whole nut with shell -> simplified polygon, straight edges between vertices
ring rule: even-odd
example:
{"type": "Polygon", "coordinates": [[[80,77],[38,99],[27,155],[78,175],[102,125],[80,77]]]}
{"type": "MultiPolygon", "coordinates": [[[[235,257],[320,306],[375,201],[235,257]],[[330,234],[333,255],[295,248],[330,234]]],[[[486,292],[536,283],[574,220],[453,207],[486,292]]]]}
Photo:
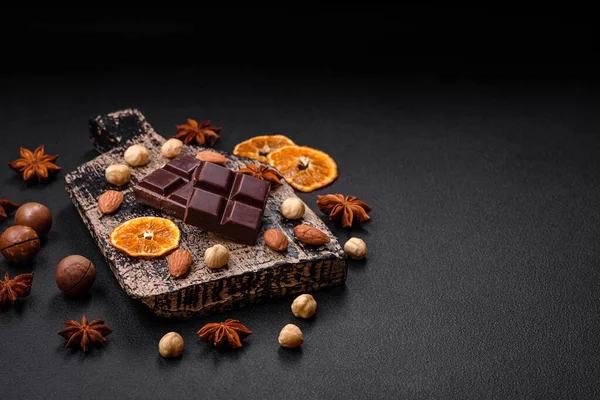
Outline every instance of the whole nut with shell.
{"type": "Polygon", "coordinates": [[[112,184],[117,186],[121,186],[127,184],[130,180],[131,176],[130,169],[127,165],[121,164],[115,164],[106,168],[105,173],[105,177],[108,182],[112,184]]]}
{"type": "Polygon", "coordinates": [[[181,355],[184,349],[184,341],[181,335],[176,332],[169,332],[163,336],[159,342],[158,346],[160,355],[165,358],[173,358],[177,357],[181,355]]]}
{"type": "Polygon", "coordinates": [[[295,299],[292,304],[291,307],[292,312],[296,317],[308,319],[314,316],[316,312],[317,308],[317,303],[313,296],[309,294],[302,294],[295,299]]]}
{"type": "Polygon", "coordinates": [[[171,138],[164,143],[161,148],[161,152],[162,156],[170,159],[174,158],[178,156],[182,153],[184,146],[183,142],[180,140],[175,138],[171,138]]]}
{"type": "Polygon", "coordinates": [[[168,266],[170,274],[175,278],[181,277],[186,274],[189,270],[191,266],[192,262],[192,257],[189,251],[184,249],[178,249],[169,257],[168,266]]]}
{"type": "Polygon", "coordinates": [[[56,268],[56,282],[59,289],[64,293],[68,295],[75,296],[81,295],[88,292],[95,281],[96,275],[96,270],[92,262],[88,259],[80,255],[72,255],[65,258],[59,262],[56,268]]]}
{"type": "Polygon", "coordinates": [[[344,252],[353,259],[363,259],[367,254],[367,248],[366,244],[363,240],[359,238],[353,237],[348,240],[344,245],[344,252]]]}
{"type": "Polygon", "coordinates": [[[124,154],[124,159],[130,166],[137,167],[142,166],[147,164],[149,159],[149,153],[146,147],[140,144],[134,144],[127,149],[124,154]]]}
{"type": "Polygon", "coordinates": [[[330,242],[330,239],[325,233],[318,229],[308,225],[302,224],[295,227],[293,231],[296,238],[301,242],[311,245],[321,245],[330,242]]]}
{"type": "Polygon", "coordinates": [[[227,163],[227,158],[219,153],[212,151],[199,151],[201,152],[197,153],[196,158],[202,161],[214,163],[214,164],[223,165],[227,163]]]}
{"type": "Polygon", "coordinates": [[[264,232],[264,236],[265,244],[272,249],[276,251],[283,251],[287,250],[288,246],[288,239],[286,235],[281,231],[277,229],[269,229],[264,232]]]}
{"type": "Polygon", "coordinates": [[[283,216],[288,219],[299,219],[303,217],[305,212],[306,207],[304,202],[300,199],[296,197],[290,197],[283,201],[280,208],[283,216]]]}
{"type": "Polygon", "coordinates": [[[124,197],[122,193],[118,191],[112,190],[108,190],[103,193],[98,199],[98,205],[99,209],[102,214],[110,214],[115,212],[121,205],[123,201],[124,197]]]}
{"type": "Polygon", "coordinates": [[[287,324],[281,331],[278,340],[279,344],[283,347],[288,348],[295,348],[301,346],[304,342],[304,337],[302,332],[299,327],[293,324],[287,324]]]}
{"type": "Polygon", "coordinates": [[[20,206],[17,210],[14,217],[14,224],[27,226],[33,229],[37,233],[39,237],[43,237],[48,234],[52,226],[53,218],[50,209],[45,205],[35,202],[29,202],[20,206]]]}
{"type": "Polygon", "coordinates": [[[213,269],[217,269],[221,268],[227,264],[229,260],[229,252],[227,248],[222,245],[218,244],[206,249],[204,256],[204,260],[208,268],[213,269]]]}
{"type": "Polygon", "coordinates": [[[14,225],[5,230],[0,237],[0,252],[9,263],[14,264],[24,264],[33,260],[40,248],[40,240],[35,230],[28,226],[20,225],[14,225]]]}

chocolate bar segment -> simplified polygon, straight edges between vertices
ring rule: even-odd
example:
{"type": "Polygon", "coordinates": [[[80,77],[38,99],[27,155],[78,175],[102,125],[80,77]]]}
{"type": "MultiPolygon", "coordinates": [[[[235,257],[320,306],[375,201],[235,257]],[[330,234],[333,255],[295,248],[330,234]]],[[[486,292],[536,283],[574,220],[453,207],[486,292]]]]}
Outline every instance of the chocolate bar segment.
{"type": "Polygon", "coordinates": [[[255,243],[270,190],[270,183],[242,174],[237,174],[226,168],[210,163],[202,162],[193,174],[192,186],[184,218],[184,222],[206,230],[215,231],[223,236],[244,244],[251,245],[255,243]]]}
{"type": "Polygon", "coordinates": [[[191,184],[190,180],[195,169],[201,162],[191,155],[182,155],[169,162],[162,168],[156,170],[146,176],[133,188],[137,200],[154,208],[161,210],[167,214],[182,219],[184,217],[191,184]]]}
{"type": "Polygon", "coordinates": [[[223,236],[244,244],[254,244],[260,228],[264,211],[270,191],[270,183],[244,174],[235,173],[227,168],[209,162],[201,162],[191,155],[182,155],[146,176],[133,188],[138,201],[181,219],[186,223],[210,231],[215,231],[223,236]]]}

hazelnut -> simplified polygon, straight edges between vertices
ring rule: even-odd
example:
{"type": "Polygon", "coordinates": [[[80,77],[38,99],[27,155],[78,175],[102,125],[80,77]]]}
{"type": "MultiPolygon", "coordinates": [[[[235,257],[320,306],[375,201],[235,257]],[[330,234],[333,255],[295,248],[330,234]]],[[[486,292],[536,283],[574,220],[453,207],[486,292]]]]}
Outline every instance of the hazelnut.
{"type": "Polygon", "coordinates": [[[291,309],[294,315],[294,316],[307,319],[312,317],[315,315],[317,307],[317,303],[312,295],[308,294],[302,294],[295,299],[291,305],[291,309]]]}
{"type": "Polygon", "coordinates": [[[228,263],[229,259],[229,252],[227,248],[219,244],[218,244],[211,247],[206,250],[204,256],[204,260],[208,268],[212,269],[216,269],[220,268],[224,266],[228,263]]]}
{"type": "Polygon", "coordinates": [[[127,184],[130,180],[131,175],[130,170],[128,166],[123,164],[116,164],[110,166],[106,168],[105,173],[106,180],[110,183],[117,186],[121,186],[127,184]]]}
{"type": "Polygon", "coordinates": [[[169,332],[161,338],[158,345],[160,356],[167,358],[172,358],[177,357],[181,355],[184,349],[184,341],[181,335],[175,332],[169,332]]]}
{"type": "Polygon", "coordinates": [[[182,153],[184,145],[181,140],[175,138],[171,138],[164,143],[161,148],[161,154],[165,157],[170,159],[174,158],[178,156],[182,153]]]}
{"type": "Polygon", "coordinates": [[[344,245],[344,249],[345,253],[353,259],[360,259],[364,258],[367,254],[367,250],[366,243],[361,239],[354,237],[348,240],[344,245]]]}
{"type": "Polygon", "coordinates": [[[304,342],[304,338],[302,333],[298,326],[291,324],[287,324],[281,331],[278,339],[279,343],[282,347],[289,348],[295,348],[301,346],[304,342]]]}
{"type": "Polygon", "coordinates": [[[78,296],[88,292],[94,283],[96,276],[96,270],[92,262],[88,259],[79,255],[70,255],[59,262],[56,268],[56,282],[59,289],[64,293],[71,296],[78,296]]]}
{"type": "Polygon", "coordinates": [[[22,225],[14,225],[5,230],[0,237],[0,252],[9,263],[14,264],[24,264],[32,261],[39,250],[40,246],[40,241],[36,232],[30,227],[22,225]]]}
{"type": "Polygon", "coordinates": [[[131,146],[125,151],[124,156],[124,160],[131,166],[135,167],[142,166],[147,164],[149,159],[149,153],[146,147],[140,144],[136,144],[131,146]]]}
{"type": "Polygon", "coordinates": [[[52,215],[48,207],[39,203],[34,202],[30,202],[22,205],[17,211],[14,218],[15,222],[15,225],[23,225],[31,227],[38,235],[40,237],[46,236],[50,230],[52,225],[52,215]]]}
{"type": "Polygon", "coordinates": [[[300,199],[296,197],[290,197],[283,201],[281,205],[281,212],[284,217],[288,219],[298,219],[302,218],[305,212],[305,206],[304,202],[300,199]]]}

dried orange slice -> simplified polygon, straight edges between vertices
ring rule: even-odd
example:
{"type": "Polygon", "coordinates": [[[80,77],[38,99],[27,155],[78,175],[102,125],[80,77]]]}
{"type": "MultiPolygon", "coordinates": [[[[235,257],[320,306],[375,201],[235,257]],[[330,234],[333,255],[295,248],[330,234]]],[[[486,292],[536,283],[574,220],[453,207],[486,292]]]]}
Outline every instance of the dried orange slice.
{"type": "Polygon", "coordinates": [[[267,162],[278,170],[290,185],[299,190],[305,192],[309,192],[327,185],[334,181],[338,177],[337,164],[328,154],[310,147],[304,146],[287,146],[275,151],[270,152],[267,157],[267,162]]]}
{"type": "Polygon", "coordinates": [[[110,236],[111,244],[120,250],[133,257],[158,257],[165,254],[179,246],[180,236],[179,228],[171,221],[167,219],[158,217],[139,217],[125,222],[114,228],[110,236]]]}
{"type": "Polygon", "coordinates": [[[285,146],[295,145],[294,141],[283,135],[265,135],[263,136],[258,136],[251,138],[236,145],[233,151],[233,154],[259,160],[259,161],[266,162],[266,157],[269,153],[285,146]]]}

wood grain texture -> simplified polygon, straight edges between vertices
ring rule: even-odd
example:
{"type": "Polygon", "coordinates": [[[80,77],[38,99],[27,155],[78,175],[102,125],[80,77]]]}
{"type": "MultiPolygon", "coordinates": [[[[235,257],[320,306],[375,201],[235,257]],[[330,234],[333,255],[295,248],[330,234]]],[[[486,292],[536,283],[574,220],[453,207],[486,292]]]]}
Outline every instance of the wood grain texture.
{"type": "MultiPolygon", "coordinates": [[[[344,283],[347,275],[346,257],[338,240],[315,213],[308,208],[303,219],[294,221],[284,219],[279,212],[281,201],[295,195],[294,190],[286,183],[272,190],[264,214],[262,226],[256,244],[252,246],[238,244],[213,233],[185,224],[179,219],[164,215],[160,212],[136,201],[132,188],[144,176],[168,162],[160,153],[160,148],[165,139],[156,133],[137,110],[126,110],[103,117],[116,120],[138,116],[135,126],[139,127],[139,132],[126,143],[82,165],[65,177],[66,189],[78,211],[123,289],[133,298],[138,298],[159,316],[187,318],[195,314],[217,313],[263,300],[312,291],[344,283]],[[150,260],[130,257],[114,248],[110,243],[109,236],[114,227],[127,220],[142,216],[161,216],[173,220],[181,230],[181,247],[189,250],[194,260],[189,273],[184,278],[174,279],[169,274],[166,257],[150,260]],[[123,154],[126,147],[138,142],[148,148],[151,161],[145,166],[132,169],[132,178],[129,184],[120,188],[107,183],[104,177],[104,169],[112,164],[123,163],[123,154]],[[292,231],[301,222],[320,228],[332,239],[323,246],[307,246],[295,240],[292,231]],[[204,266],[203,257],[205,249],[215,244],[221,244],[228,248],[231,254],[228,266],[220,270],[213,271],[204,266]],[[123,206],[113,215],[101,215],[96,201],[104,191],[110,189],[122,191],[124,195],[123,206]],[[290,243],[287,252],[281,253],[272,250],[264,244],[263,232],[270,228],[281,229],[287,236],[290,243]]],[[[222,153],[229,160],[225,166],[233,170],[241,169],[250,159],[222,153]]],[[[195,154],[204,148],[186,145],[185,153],[195,154]]],[[[119,126],[113,121],[110,126],[119,126]]]]}

